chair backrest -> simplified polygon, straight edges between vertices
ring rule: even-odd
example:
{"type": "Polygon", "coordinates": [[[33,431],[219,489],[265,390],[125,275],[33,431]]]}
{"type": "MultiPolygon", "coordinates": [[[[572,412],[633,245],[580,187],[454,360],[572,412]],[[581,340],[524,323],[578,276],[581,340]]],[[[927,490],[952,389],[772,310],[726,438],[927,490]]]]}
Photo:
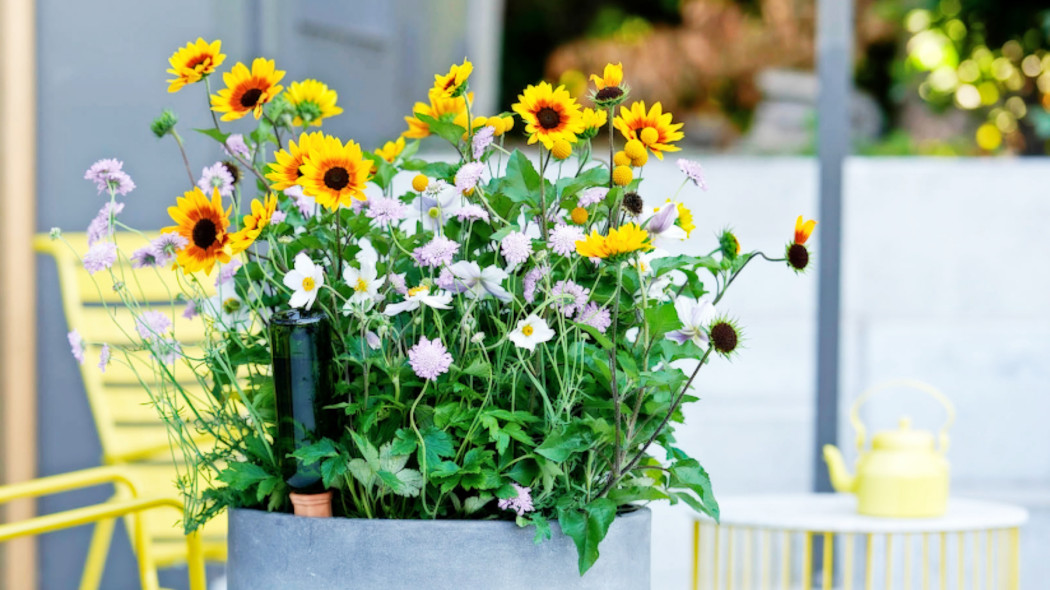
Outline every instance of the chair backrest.
{"type": "MultiPolygon", "coordinates": [[[[113,360],[103,372],[97,364],[102,344],[123,345],[135,342],[136,326],[134,313],[125,307],[117,288],[127,288],[142,309],[163,311],[173,321],[172,334],[186,352],[194,351],[205,337],[203,321],[183,317],[184,304],[173,302],[179,278],[170,268],[133,268],[123,256],[113,267],[113,275],[106,271],[89,274],[82,266],[80,258],[88,250],[86,234],[63,233],[61,240],[51,240],[48,235],[38,235],[33,242],[36,251],[51,255],[56,262],[63,306],[69,330],[77,330],[86,343],[85,362],[79,367],[103,451],[103,464],[113,464],[154,458],[171,460],[166,428],[143,387],[159,387],[150,352],[146,351],[113,354],[113,360]]],[[[199,395],[208,395],[190,368],[182,363],[175,363],[171,368],[177,380],[189,391],[199,395]]],[[[130,233],[117,233],[116,240],[122,252],[129,254],[153,237],[130,233]]],[[[201,284],[212,288],[215,274],[211,277],[199,276],[201,284]]]]}

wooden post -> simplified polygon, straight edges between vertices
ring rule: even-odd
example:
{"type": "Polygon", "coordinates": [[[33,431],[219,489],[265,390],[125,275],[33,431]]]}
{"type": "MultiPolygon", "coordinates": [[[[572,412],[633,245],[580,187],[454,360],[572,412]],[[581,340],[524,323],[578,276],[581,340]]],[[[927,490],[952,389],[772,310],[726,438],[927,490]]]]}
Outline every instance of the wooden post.
{"type": "MultiPolygon", "coordinates": [[[[31,243],[35,228],[36,142],[36,39],[35,2],[31,0],[3,0],[0,4],[0,111],[0,231],[0,484],[33,479],[36,469],[36,366],[35,261],[31,243]]],[[[35,540],[28,538],[10,541],[0,546],[0,588],[37,588],[35,540]]],[[[33,517],[35,505],[27,500],[5,505],[4,521],[15,521],[33,517]]]]}

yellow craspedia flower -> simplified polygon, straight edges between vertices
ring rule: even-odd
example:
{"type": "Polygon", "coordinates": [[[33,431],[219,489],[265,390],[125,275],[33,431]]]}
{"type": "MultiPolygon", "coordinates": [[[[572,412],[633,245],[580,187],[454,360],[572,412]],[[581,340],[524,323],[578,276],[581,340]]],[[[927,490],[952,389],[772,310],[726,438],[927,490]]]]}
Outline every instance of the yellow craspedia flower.
{"type": "Polygon", "coordinates": [[[318,80],[307,79],[302,81],[293,82],[286,91],[286,97],[291,105],[295,107],[297,113],[293,121],[295,126],[320,126],[323,119],[343,113],[343,109],[336,105],[337,97],[337,92],[318,80]]]}
{"type": "Polygon", "coordinates": [[[554,142],[551,151],[552,156],[557,160],[564,160],[570,157],[572,153],[572,145],[567,141],[563,139],[559,139],[554,142]]]}
{"type": "Polygon", "coordinates": [[[415,191],[419,192],[423,192],[429,185],[429,178],[422,174],[417,174],[412,181],[412,186],[415,191]]]}
{"type": "MultiPolygon", "coordinates": [[[[691,234],[691,233],[695,228],[694,218],[692,212],[682,202],[677,202],[676,205],[678,216],[677,220],[679,225],[686,233],[687,239],[691,234]]],[[[669,198],[668,202],[671,202],[669,198]]]]}
{"type": "Polygon", "coordinates": [[[436,93],[443,98],[451,98],[461,93],[473,69],[472,63],[465,58],[463,63],[459,65],[453,64],[446,75],[436,74],[434,85],[432,91],[436,93]]]}
{"type": "Polygon", "coordinates": [[[642,152],[641,157],[636,159],[631,159],[631,165],[634,167],[643,167],[648,161],[648,157],[649,157],[647,152],[642,152]]]}
{"type": "Polygon", "coordinates": [[[590,79],[594,82],[597,89],[600,90],[604,88],[618,86],[622,83],[623,77],[622,61],[616,64],[609,63],[604,68],[602,77],[595,75],[591,75],[590,79]]]}
{"type": "Polygon", "coordinates": [[[622,150],[616,152],[613,157],[613,162],[615,166],[630,166],[632,162],[630,157],[622,150]]]}
{"type": "Polygon", "coordinates": [[[232,207],[226,210],[222,208],[221,196],[217,187],[213,189],[211,200],[196,186],[177,198],[177,205],[168,208],[168,213],[176,224],[162,229],[164,233],[175,232],[187,240],[187,245],[176,253],[176,258],[173,268],[181,268],[186,275],[203,270],[209,275],[216,262],[225,263],[231,261],[230,252],[229,215],[232,207]]]}
{"type": "Polygon", "coordinates": [[[280,93],[283,88],[278,83],[285,75],[285,71],[275,70],[275,61],[262,58],[257,58],[253,61],[251,71],[242,63],[237,63],[231,71],[223,74],[223,78],[226,88],[211,96],[211,107],[213,111],[223,113],[222,120],[227,121],[239,119],[251,112],[257,120],[261,116],[263,105],[280,93]]]}
{"type": "Polygon", "coordinates": [[[311,151],[306,154],[302,168],[303,176],[299,179],[304,193],[314,198],[320,204],[333,211],[341,205],[348,205],[355,199],[362,201],[367,199],[363,191],[370,174],[372,162],[364,158],[360,146],[352,140],[348,140],[344,145],[337,137],[325,136],[311,146],[311,151]]]}
{"type": "Polygon", "coordinates": [[[641,141],[637,139],[629,139],[626,143],[623,151],[629,159],[633,160],[641,158],[646,155],[647,150],[641,141]]]}
{"type": "Polygon", "coordinates": [[[508,115],[503,117],[502,117],[504,125],[503,133],[508,133],[515,127],[515,121],[512,115],[508,115]]]}
{"type": "Polygon", "coordinates": [[[505,128],[503,118],[499,116],[488,117],[487,125],[493,127],[493,135],[497,137],[503,135],[505,128]]]}
{"type": "Polygon", "coordinates": [[[578,225],[582,225],[586,223],[589,217],[589,214],[586,208],[580,207],[576,207],[571,211],[570,216],[571,220],[578,225]]]}
{"type": "Polygon", "coordinates": [[[549,150],[559,138],[573,144],[584,128],[579,106],[562,85],[554,89],[548,82],[542,82],[537,85],[531,85],[526,88],[512,108],[525,122],[525,131],[529,136],[528,143],[532,144],[538,141],[549,150]]]}
{"type": "Polygon", "coordinates": [[[466,110],[456,115],[452,122],[465,130],[462,136],[464,141],[473,135],[474,132],[488,124],[488,118],[483,116],[475,116],[470,118],[470,125],[471,129],[467,131],[467,115],[466,110]]]}
{"type": "Polygon", "coordinates": [[[405,141],[404,137],[398,137],[397,141],[388,141],[380,148],[373,150],[375,154],[384,160],[389,163],[393,163],[396,158],[401,154],[405,147],[405,141]]]}
{"type": "Polygon", "coordinates": [[[685,135],[680,131],[682,123],[672,123],[672,115],[668,113],[663,113],[661,104],[657,102],[647,112],[644,101],[631,103],[630,108],[620,106],[620,115],[614,119],[614,125],[627,140],[638,140],[658,158],[662,160],[664,152],[680,151],[679,147],[671,143],[682,139],[685,135]]]}
{"type": "Polygon", "coordinates": [[[621,254],[631,253],[637,251],[648,251],[652,249],[648,232],[632,222],[618,228],[610,229],[607,236],[602,236],[595,230],[584,239],[576,242],[576,252],[585,257],[602,259],[621,254]]]}
{"type": "Polygon", "coordinates": [[[192,42],[174,52],[168,61],[172,67],[166,71],[173,75],[173,79],[169,80],[168,93],[176,92],[186,85],[198,82],[205,76],[211,74],[225,60],[225,55],[220,52],[221,40],[216,40],[210,43],[206,42],[203,38],[198,38],[196,42],[192,42]]]}
{"type": "Polygon", "coordinates": [[[262,230],[270,223],[277,206],[277,196],[270,192],[262,202],[254,198],[251,204],[251,213],[243,217],[242,229],[230,235],[231,249],[234,254],[244,251],[255,242],[262,230]]]}
{"type": "Polygon", "coordinates": [[[413,115],[404,118],[409,128],[400,135],[407,138],[425,138],[431,134],[429,124],[420,119],[418,115],[429,117],[435,119],[452,118],[466,112],[467,101],[473,101],[473,93],[469,93],[452,98],[443,98],[432,91],[429,96],[430,104],[418,102],[413,106],[413,115]]]}
{"type": "Polygon", "coordinates": [[[623,165],[618,165],[614,168],[612,176],[614,184],[621,186],[627,186],[633,179],[633,173],[630,167],[623,165]]]}
{"type": "Polygon", "coordinates": [[[324,136],[321,132],[301,133],[297,144],[294,140],[288,142],[288,147],[275,153],[275,162],[268,164],[268,171],[265,176],[272,183],[271,188],[275,190],[283,190],[297,184],[302,174],[301,168],[306,154],[310,151],[312,143],[320,141],[324,136]]]}

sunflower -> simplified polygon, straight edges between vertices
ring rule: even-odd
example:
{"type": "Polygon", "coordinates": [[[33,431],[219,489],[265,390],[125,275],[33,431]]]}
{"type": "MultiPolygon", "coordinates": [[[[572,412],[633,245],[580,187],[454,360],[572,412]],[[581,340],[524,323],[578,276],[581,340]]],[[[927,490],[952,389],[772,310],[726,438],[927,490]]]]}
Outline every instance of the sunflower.
{"type": "Polygon", "coordinates": [[[293,124],[297,126],[321,125],[322,120],[342,113],[343,109],[336,105],[337,95],[336,91],[329,88],[325,83],[312,79],[308,79],[300,82],[293,82],[287,90],[285,96],[290,104],[295,107],[296,113],[293,124]]]}
{"type": "Polygon", "coordinates": [[[225,55],[220,52],[221,40],[216,40],[210,43],[199,37],[196,42],[192,42],[174,52],[169,59],[170,68],[166,71],[176,77],[169,81],[168,93],[176,92],[186,85],[198,82],[205,76],[211,74],[225,60],[225,55]]]}
{"type": "Polygon", "coordinates": [[[393,163],[396,158],[401,154],[405,147],[405,141],[404,137],[398,137],[397,141],[388,141],[380,148],[374,150],[374,153],[389,163],[393,163]]]}
{"type": "Polygon", "coordinates": [[[279,94],[283,87],[277,84],[285,75],[285,71],[275,70],[275,61],[262,58],[255,58],[250,71],[243,63],[238,62],[231,71],[223,74],[223,78],[226,88],[211,96],[211,106],[213,111],[223,113],[222,120],[227,121],[240,119],[251,111],[257,120],[261,115],[263,105],[279,94]]]}
{"type": "Polygon", "coordinates": [[[326,136],[311,144],[311,151],[305,155],[300,182],[305,194],[315,198],[318,203],[334,211],[341,205],[349,205],[354,198],[363,201],[367,199],[363,191],[373,162],[364,159],[360,146],[352,140],[348,140],[345,145],[337,138],[330,136],[326,136]]]}
{"type": "Polygon", "coordinates": [[[583,109],[581,117],[583,122],[584,130],[581,136],[586,139],[594,138],[603,126],[608,122],[608,112],[603,109],[595,110],[589,107],[583,109]]]}
{"type": "Polygon", "coordinates": [[[446,75],[435,74],[435,80],[432,92],[443,98],[451,98],[457,96],[462,92],[469,77],[472,72],[472,64],[469,60],[465,59],[462,65],[453,64],[446,75]]]}
{"type": "Polygon", "coordinates": [[[164,228],[161,233],[174,232],[186,239],[188,244],[176,253],[175,267],[181,267],[184,273],[188,274],[202,270],[209,274],[216,262],[225,263],[230,261],[229,245],[231,236],[228,232],[230,209],[223,211],[220,192],[214,188],[210,202],[201,189],[196,187],[177,199],[177,205],[168,208],[168,213],[177,225],[164,228]]]}
{"type": "Polygon", "coordinates": [[[431,134],[429,124],[420,119],[417,115],[421,115],[435,119],[442,119],[446,114],[454,118],[467,110],[467,101],[473,102],[473,92],[453,98],[443,98],[432,90],[429,94],[430,104],[418,102],[413,106],[413,115],[405,118],[409,128],[400,135],[406,138],[425,138],[431,134]]]}
{"type": "Polygon", "coordinates": [[[608,87],[615,87],[621,85],[623,78],[623,71],[622,62],[616,64],[608,63],[604,68],[602,77],[595,75],[591,75],[590,79],[594,82],[597,89],[601,90],[608,87]]]}
{"type": "Polygon", "coordinates": [[[595,230],[584,239],[576,242],[576,252],[584,257],[602,259],[621,254],[631,253],[637,251],[647,251],[652,250],[648,232],[632,222],[618,228],[610,229],[607,236],[602,236],[595,230]]]}
{"type": "Polygon", "coordinates": [[[287,149],[278,150],[275,154],[276,162],[268,164],[269,170],[265,177],[271,181],[273,190],[283,190],[299,183],[302,172],[301,167],[307,154],[315,143],[319,143],[323,137],[322,132],[301,133],[298,144],[294,141],[289,141],[287,149]]]}
{"type": "Polygon", "coordinates": [[[637,139],[659,159],[663,160],[663,152],[680,151],[679,147],[670,144],[681,139],[685,136],[681,131],[682,123],[672,124],[672,115],[668,113],[663,113],[661,103],[657,101],[647,113],[644,101],[631,103],[630,109],[621,105],[620,114],[614,120],[614,125],[627,140],[637,139]]]}
{"type": "Polygon", "coordinates": [[[574,144],[578,136],[584,131],[584,125],[579,106],[562,85],[554,89],[547,81],[528,86],[518,98],[519,102],[513,105],[513,110],[518,113],[526,124],[525,130],[529,135],[528,144],[540,141],[547,149],[551,149],[555,140],[562,139],[574,144]]]}
{"type": "Polygon", "coordinates": [[[277,206],[277,199],[274,193],[269,193],[263,202],[253,198],[251,205],[251,214],[244,216],[241,230],[230,235],[230,240],[232,253],[236,254],[244,251],[257,239],[263,229],[269,224],[277,206]]]}
{"type": "MultiPolygon", "coordinates": [[[[690,236],[692,231],[696,228],[693,213],[682,202],[676,202],[676,207],[678,215],[678,224],[686,233],[687,238],[690,236]]],[[[739,245],[737,247],[739,251],[739,245]]]]}
{"type": "Polygon", "coordinates": [[[796,221],[794,236],[794,244],[804,245],[808,240],[817,224],[816,220],[805,220],[803,216],[800,215],[796,221]]]}

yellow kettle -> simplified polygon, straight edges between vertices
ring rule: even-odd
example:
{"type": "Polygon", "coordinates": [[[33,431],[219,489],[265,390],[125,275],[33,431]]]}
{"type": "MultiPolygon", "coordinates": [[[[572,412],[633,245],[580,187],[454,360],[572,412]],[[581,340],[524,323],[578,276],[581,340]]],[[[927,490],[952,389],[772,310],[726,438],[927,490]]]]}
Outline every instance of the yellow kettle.
{"type": "Polygon", "coordinates": [[[945,395],[932,386],[918,381],[906,380],[883,383],[865,392],[854,402],[850,412],[850,420],[857,434],[858,457],[855,476],[849,473],[839,449],[832,445],[824,445],[823,450],[835,491],[857,494],[859,513],[871,516],[906,518],[941,516],[946,510],[949,490],[949,464],[946,457],[949,441],[947,431],[954,420],[955,410],[945,395]],[[860,406],[876,393],[897,387],[909,387],[929,394],[941,403],[947,411],[947,418],[938,435],[936,447],[932,432],[911,429],[911,420],[906,416],[901,419],[897,430],[877,432],[873,437],[870,451],[865,449],[866,430],[859,417],[860,406]]]}

